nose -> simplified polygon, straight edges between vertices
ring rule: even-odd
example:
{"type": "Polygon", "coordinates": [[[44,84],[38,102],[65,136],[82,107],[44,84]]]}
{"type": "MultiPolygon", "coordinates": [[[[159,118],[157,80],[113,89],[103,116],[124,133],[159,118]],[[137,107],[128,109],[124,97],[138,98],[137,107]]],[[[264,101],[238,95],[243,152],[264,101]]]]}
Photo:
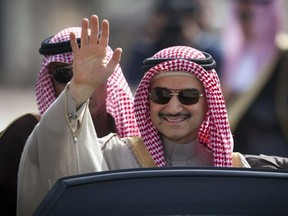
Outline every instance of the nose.
{"type": "Polygon", "coordinates": [[[183,110],[183,106],[182,105],[178,99],[177,95],[179,94],[173,94],[173,95],[168,103],[165,108],[167,112],[173,115],[174,115],[182,111],[183,110]]]}

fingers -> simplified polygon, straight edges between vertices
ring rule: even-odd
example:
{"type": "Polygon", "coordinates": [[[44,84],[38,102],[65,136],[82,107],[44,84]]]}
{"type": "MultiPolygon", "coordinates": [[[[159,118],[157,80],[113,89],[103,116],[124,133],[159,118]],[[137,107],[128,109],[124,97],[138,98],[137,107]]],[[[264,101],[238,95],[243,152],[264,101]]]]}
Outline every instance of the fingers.
{"type": "Polygon", "coordinates": [[[88,34],[89,20],[87,18],[83,18],[81,23],[82,23],[81,39],[81,47],[83,47],[87,45],[88,45],[89,39],[88,40],[89,32],[88,34]]]}
{"type": "Polygon", "coordinates": [[[111,60],[117,63],[116,64],[116,65],[120,62],[121,58],[122,50],[121,48],[117,48],[113,53],[111,60]]]}
{"type": "Polygon", "coordinates": [[[99,41],[99,44],[102,46],[108,46],[109,40],[109,24],[108,20],[103,20],[102,22],[101,29],[102,29],[99,41]]]}
{"type": "Polygon", "coordinates": [[[122,50],[121,48],[117,48],[113,53],[112,57],[107,65],[107,71],[111,72],[110,73],[109,75],[111,75],[112,74],[119,63],[121,59],[122,50]]]}
{"type": "Polygon", "coordinates": [[[88,45],[89,41],[90,41],[91,44],[98,44],[102,46],[108,46],[109,40],[109,24],[108,20],[103,20],[101,24],[101,33],[100,38],[98,38],[99,30],[99,19],[97,15],[92,15],[91,18],[91,31],[90,40],[89,37],[89,20],[86,18],[85,17],[82,21],[81,43],[81,47],[82,46],[88,45]]]}
{"type": "Polygon", "coordinates": [[[79,49],[78,44],[76,38],[76,34],[73,32],[71,32],[70,35],[70,43],[72,48],[72,52],[74,53],[79,49]]]}
{"type": "Polygon", "coordinates": [[[98,42],[99,26],[99,20],[98,16],[94,15],[92,15],[91,18],[91,28],[90,43],[95,44],[99,43],[98,42]]]}
{"type": "Polygon", "coordinates": [[[94,15],[92,16],[91,17],[91,31],[90,42],[96,44],[97,44],[99,40],[99,46],[108,46],[109,40],[109,24],[108,20],[103,20],[101,24],[101,33],[100,38],[98,38],[99,30],[99,20],[98,16],[94,15]]]}

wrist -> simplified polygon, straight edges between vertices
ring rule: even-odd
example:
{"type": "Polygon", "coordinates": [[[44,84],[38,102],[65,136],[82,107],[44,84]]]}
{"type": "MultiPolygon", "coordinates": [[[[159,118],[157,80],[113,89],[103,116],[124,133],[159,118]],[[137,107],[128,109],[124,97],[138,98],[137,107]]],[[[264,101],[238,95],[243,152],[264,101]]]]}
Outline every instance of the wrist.
{"type": "Polygon", "coordinates": [[[68,83],[68,90],[74,100],[75,100],[76,106],[78,108],[89,99],[93,92],[93,90],[91,88],[83,86],[84,85],[78,85],[71,80],[72,81],[68,83]]]}

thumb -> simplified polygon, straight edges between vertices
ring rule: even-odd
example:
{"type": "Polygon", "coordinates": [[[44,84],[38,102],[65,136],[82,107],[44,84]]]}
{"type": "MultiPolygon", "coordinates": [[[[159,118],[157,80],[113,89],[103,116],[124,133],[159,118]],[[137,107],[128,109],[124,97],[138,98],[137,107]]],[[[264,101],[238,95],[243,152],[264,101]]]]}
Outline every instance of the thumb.
{"type": "Polygon", "coordinates": [[[114,50],[112,57],[108,63],[107,66],[107,71],[109,71],[111,76],[111,74],[112,74],[119,63],[121,59],[122,49],[120,48],[118,48],[114,50]]]}

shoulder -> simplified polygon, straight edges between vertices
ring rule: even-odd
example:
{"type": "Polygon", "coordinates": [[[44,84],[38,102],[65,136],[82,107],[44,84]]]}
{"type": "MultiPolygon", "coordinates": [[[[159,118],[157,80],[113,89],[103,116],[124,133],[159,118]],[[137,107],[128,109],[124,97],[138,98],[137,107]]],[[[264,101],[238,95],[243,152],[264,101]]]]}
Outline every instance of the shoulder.
{"type": "Polygon", "coordinates": [[[141,165],[141,167],[155,167],[157,166],[154,160],[148,150],[142,138],[140,137],[128,137],[130,138],[126,138],[125,142],[129,147],[134,156],[141,165]]]}
{"type": "Polygon", "coordinates": [[[98,139],[102,150],[112,150],[116,151],[118,149],[123,149],[123,148],[131,150],[132,146],[134,146],[136,143],[141,141],[142,139],[139,137],[130,137],[120,138],[118,134],[114,133],[113,133],[108,134],[108,135],[98,139]]]}
{"type": "Polygon", "coordinates": [[[99,139],[102,150],[106,156],[108,154],[113,154],[114,157],[122,155],[131,156],[134,158],[137,163],[139,167],[155,167],[156,165],[141,137],[131,137],[119,138],[117,134],[109,134],[109,135],[100,139],[99,139]]]}
{"type": "Polygon", "coordinates": [[[11,168],[13,163],[18,165],[23,149],[27,140],[29,136],[32,132],[38,122],[38,118],[33,114],[29,113],[21,116],[20,116],[14,120],[1,132],[0,137],[0,158],[2,162],[0,163],[6,163],[4,164],[10,163],[11,168]]]}
{"type": "Polygon", "coordinates": [[[136,168],[140,167],[140,165],[137,160],[137,159],[131,150],[126,138],[120,138],[117,134],[113,133],[110,134],[102,138],[98,139],[101,147],[102,152],[104,156],[106,162],[110,170],[128,168],[136,168]]]}
{"type": "Polygon", "coordinates": [[[121,138],[115,133],[111,133],[99,139],[98,139],[101,149],[104,154],[119,154],[125,152],[130,152],[128,138],[121,138]]]}
{"type": "Polygon", "coordinates": [[[101,138],[98,138],[98,140],[100,144],[102,151],[103,149],[112,148],[114,146],[118,145],[117,144],[122,142],[121,138],[115,133],[109,133],[109,134],[101,138]]]}
{"type": "Polygon", "coordinates": [[[25,114],[20,116],[13,120],[0,134],[0,140],[4,139],[7,136],[11,136],[13,137],[19,135],[19,136],[28,134],[27,138],[28,137],[40,119],[40,115],[38,114],[31,113],[27,113],[25,114]]]}

